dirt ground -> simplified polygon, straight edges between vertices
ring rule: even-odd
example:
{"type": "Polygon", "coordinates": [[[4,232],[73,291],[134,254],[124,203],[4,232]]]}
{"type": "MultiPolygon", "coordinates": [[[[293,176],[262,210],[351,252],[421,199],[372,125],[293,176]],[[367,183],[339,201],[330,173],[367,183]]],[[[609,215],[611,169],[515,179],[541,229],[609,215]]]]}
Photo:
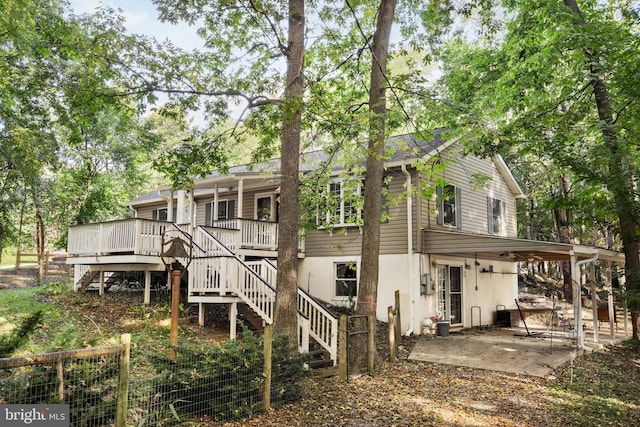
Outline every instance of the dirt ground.
{"type": "MultiPolygon", "coordinates": [[[[398,347],[398,363],[390,363],[386,328],[378,326],[377,337],[379,363],[374,376],[363,375],[344,383],[333,377],[327,378],[311,377],[306,380],[304,398],[300,401],[247,420],[218,424],[226,426],[425,426],[597,426],[605,425],[624,426],[640,425],[640,352],[637,347],[613,345],[596,352],[579,356],[573,362],[554,367],[548,375],[542,377],[409,359],[410,354],[424,337],[403,337],[398,347]]],[[[70,316],[76,316],[105,334],[114,335],[127,331],[126,318],[139,316],[142,295],[134,293],[108,293],[103,297],[90,293],[65,295],[54,300],[69,311],[70,316]]],[[[183,322],[200,338],[212,342],[226,338],[227,326],[221,320],[223,313],[208,311],[205,328],[197,326],[197,313],[194,309],[183,322]]],[[[35,277],[15,277],[0,273],[0,288],[36,286],[35,277]]],[[[152,305],[144,309],[146,313],[161,316],[166,304],[152,305]]],[[[215,425],[208,421],[198,425],[215,425]]],[[[61,278],[49,277],[53,282],[61,278]]]]}

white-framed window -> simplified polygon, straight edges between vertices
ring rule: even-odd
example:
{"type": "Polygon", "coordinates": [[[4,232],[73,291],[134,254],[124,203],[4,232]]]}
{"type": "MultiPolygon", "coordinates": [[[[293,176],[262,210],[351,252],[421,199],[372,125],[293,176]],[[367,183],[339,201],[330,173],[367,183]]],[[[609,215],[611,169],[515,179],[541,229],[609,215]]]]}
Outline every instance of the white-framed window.
{"type": "MultiPolygon", "coordinates": [[[[153,220],[162,221],[167,221],[168,219],[168,209],[166,208],[162,208],[158,209],[154,209],[152,212],[152,218],[153,220]]],[[[175,222],[177,215],[177,206],[172,209],[173,213],[172,217],[175,222]]]]}
{"type": "MultiPolygon", "coordinates": [[[[217,219],[222,220],[235,218],[234,214],[235,204],[235,200],[230,199],[228,200],[218,200],[217,219]]],[[[205,207],[205,225],[209,226],[213,226],[214,216],[213,214],[214,210],[214,206],[215,202],[208,202],[205,207]]]]}
{"type": "Polygon", "coordinates": [[[355,298],[357,295],[357,264],[353,262],[336,262],[334,265],[335,289],[335,296],[341,298],[355,298]]]}
{"type": "Polygon", "coordinates": [[[461,189],[453,185],[444,185],[446,186],[437,187],[436,191],[437,199],[437,224],[442,225],[446,225],[452,227],[461,228],[461,189]]]}
{"type": "Polygon", "coordinates": [[[318,214],[318,225],[326,224],[334,226],[350,226],[362,224],[362,212],[364,201],[364,180],[358,180],[347,182],[337,180],[329,183],[326,192],[325,208],[318,214]]]}
{"type": "Polygon", "coordinates": [[[488,216],[488,232],[491,234],[502,235],[506,235],[506,210],[504,201],[496,198],[489,197],[487,198],[488,216]]]}

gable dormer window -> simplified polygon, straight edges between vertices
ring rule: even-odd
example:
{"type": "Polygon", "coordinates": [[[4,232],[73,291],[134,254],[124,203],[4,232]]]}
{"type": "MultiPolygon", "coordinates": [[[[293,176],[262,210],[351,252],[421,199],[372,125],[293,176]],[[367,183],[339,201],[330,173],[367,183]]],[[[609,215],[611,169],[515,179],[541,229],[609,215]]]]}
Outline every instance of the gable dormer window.
{"type": "Polygon", "coordinates": [[[437,223],[440,225],[444,225],[457,228],[461,228],[461,189],[453,185],[444,185],[446,186],[437,187],[436,191],[437,199],[437,223]]]}
{"type": "Polygon", "coordinates": [[[505,205],[504,201],[496,198],[488,197],[487,201],[488,213],[488,232],[491,234],[502,235],[506,235],[506,212],[505,205]]]}

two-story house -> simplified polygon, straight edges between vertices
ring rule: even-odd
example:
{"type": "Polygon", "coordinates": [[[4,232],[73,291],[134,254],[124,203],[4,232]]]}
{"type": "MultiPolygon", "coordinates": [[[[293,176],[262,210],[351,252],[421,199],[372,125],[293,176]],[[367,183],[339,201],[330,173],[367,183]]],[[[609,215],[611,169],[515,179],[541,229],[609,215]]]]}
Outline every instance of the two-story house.
{"type": "MultiPolygon", "coordinates": [[[[444,141],[437,132],[433,140],[424,142],[409,134],[392,138],[387,143],[395,152],[385,164],[386,202],[381,227],[380,263],[377,318],[386,322],[387,307],[394,304],[395,292],[399,290],[403,333],[420,333],[424,319],[436,317],[450,322],[451,328],[494,324],[497,308],[513,306],[518,295],[516,262],[530,259],[571,260],[576,272],[579,264],[599,258],[621,261],[620,254],[581,246],[516,239],[516,199],[526,197],[501,157],[481,158],[465,154],[455,141],[444,141]],[[431,167],[417,167],[418,161],[431,167]],[[426,196],[430,187],[434,196],[426,196]]],[[[164,243],[176,237],[193,242],[187,269],[189,302],[203,304],[229,303],[231,319],[235,319],[239,306],[249,306],[269,323],[272,319],[278,237],[279,162],[275,160],[261,165],[231,167],[226,174],[215,173],[196,181],[191,191],[156,191],[133,200],[129,203],[135,214],[133,219],[72,227],[69,236],[69,263],[76,265],[76,283],[96,277],[104,284],[104,272],[146,271],[146,293],[148,302],[150,272],[165,269],[160,257],[164,243]]],[[[325,348],[335,353],[336,320],[318,301],[336,305],[350,304],[356,301],[360,268],[361,236],[360,205],[354,202],[353,194],[362,192],[362,177],[345,177],[339,156],[332,156],[330,179],[321,190],[331,202],[306,217],[317,219],[316,228],[301,235],[299,250],[299,309],[312,322],[310,334],[317,340],[325,340],[325,348]]],[[[300,165],[302,179],[330,158],[325,152],[302,153],[300,165]]]]}

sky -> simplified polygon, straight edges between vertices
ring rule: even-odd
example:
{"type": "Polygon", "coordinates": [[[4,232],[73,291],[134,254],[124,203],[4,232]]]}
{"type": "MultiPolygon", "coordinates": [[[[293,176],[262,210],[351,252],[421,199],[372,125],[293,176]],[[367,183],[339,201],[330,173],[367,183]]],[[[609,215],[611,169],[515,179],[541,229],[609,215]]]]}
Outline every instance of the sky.
{"type": "Polygon", "coordinates": [[[71,9],[77,14],[84,13],[89,13],[102,6],[106,6],[122,10],[123,15],[126,19],[125,25],[128,31],[133,34],[143,34],[155,37],[160,40],[170,39],[176,46],[188,50],[203,47],[203,41],[197,37],[195,27],[190,27],[185,24],[174,25],[160,22],[158,18],[158,13],[154,5],[151,0],[70,0],[71,9]]]}

